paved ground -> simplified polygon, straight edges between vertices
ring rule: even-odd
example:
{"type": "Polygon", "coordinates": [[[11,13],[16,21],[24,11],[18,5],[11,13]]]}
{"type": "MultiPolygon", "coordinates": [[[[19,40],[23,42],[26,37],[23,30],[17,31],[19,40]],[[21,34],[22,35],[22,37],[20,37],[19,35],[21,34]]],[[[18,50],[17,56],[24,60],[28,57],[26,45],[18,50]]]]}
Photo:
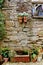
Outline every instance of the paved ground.
{"type": "Polygon", "coordinates": [[[10,62],[6,63],[3,63],[3,65],[43,65],[43,61],[39,62],[32,63],[34,62],[26,63],[21,63],[23,62],[17,63],[8,63],[10,62]]]}

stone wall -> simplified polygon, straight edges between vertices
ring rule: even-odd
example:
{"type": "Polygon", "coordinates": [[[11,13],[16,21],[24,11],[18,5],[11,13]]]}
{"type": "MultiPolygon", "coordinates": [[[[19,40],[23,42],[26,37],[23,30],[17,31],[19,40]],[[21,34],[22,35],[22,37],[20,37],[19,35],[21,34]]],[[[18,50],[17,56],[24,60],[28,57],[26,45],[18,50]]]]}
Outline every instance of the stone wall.
{"type": "Polygon", "coordinates": [[[7,8],[3,8],[3,10],[2,10],[6,17],[6,21],[5,22],[6,26],[6,30],[7,34],[5,39],[3,41],[3,45],[1,46],[8,46],[13,49],[15,48],[16,49],[25,49],[23,48],[27,49],[30,45],[31,46],[33,42],[37,45],[38,45],[42,44],[43,40],[43,36],[42,38],[39,32],[40,32],[40,29],[43,33],[43,19],[34,19],[31,17],[31,13],[32,5],[31,0],[21,0],[21,3],[22,1],[24,5],[25,4],[27,8],[26,12],[28,13],[28,17],[30,20],[29,19],[25,25],[25,23],[21,24],[19,23],[17,15],[18,15],[18,14],[21,10],[18,9],[19,6],[20,8],[20,4],[19,0],[11,0],[11,2],[9,2],[6,0],[5,6],[7,6],[7,8]],[[24,1],[25,2],[23,2],[23,1],[24,1]],[[37,42],[37,43],[36,44],[36,42],[37,42]]]}

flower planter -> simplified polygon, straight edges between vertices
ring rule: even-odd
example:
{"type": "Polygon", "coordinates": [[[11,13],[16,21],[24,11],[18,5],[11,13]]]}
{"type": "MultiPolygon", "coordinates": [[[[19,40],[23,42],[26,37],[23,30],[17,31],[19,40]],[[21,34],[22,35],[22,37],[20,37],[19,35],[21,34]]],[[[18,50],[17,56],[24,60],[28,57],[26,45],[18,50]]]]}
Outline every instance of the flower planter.
{"type": "Polygon", "coordinates": [[[27,16],[24,16],[24,23],[27,23],[27,16]]]}
{"type": "Polygon", "coordinates": [[[20,23],[24,22],[27,23],[27,21],[28,13],[24,12],[23,13],[19,13],[18,15],[18,19],[20,23]]]}
{"type": "Polygon", "coordinates": [[[14,62],[30,62],[30,59],[29,55],[18,55],[14,57],[14,62]]]}
{"type": "Polygon", "coordinates": [[[9,58],[9,51],[8,47],[3,47],[2,50],[1,54],[2,54],[4,62],[8,62],[9,58]]]}
{"type": "Polygon", "coordinates": [[[8,58],[4,58],[4,62],[8,62],[8,58]]]}
{"type": "Polygon", "coordinates": [[[22,16],[20,16],[19,15],[18,20],[21,24],[23,21],[22,20],[22,16]]]}

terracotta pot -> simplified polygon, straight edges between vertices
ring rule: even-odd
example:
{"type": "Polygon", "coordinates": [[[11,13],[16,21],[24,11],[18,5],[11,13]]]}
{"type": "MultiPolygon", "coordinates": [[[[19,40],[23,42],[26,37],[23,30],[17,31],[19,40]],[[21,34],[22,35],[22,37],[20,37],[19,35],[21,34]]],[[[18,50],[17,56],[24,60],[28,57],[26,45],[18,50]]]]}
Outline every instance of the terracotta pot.
{"type": "Polygon", "coordinates": [[[32,62],[36,62],[38,60],[34,59],[33,58],[32,62]]]}
{"type": "Polygon", "coordinates": [[[24,16],[24,22],[27,23],[27,16],[24,16]]]}
{"type": "Polygon", "coordinates": [[[37,57],[36,57],[30,61],[35,62],[37,61],[37,57]]]}
{"type": "Polygon", "coordinates": [[[22,20],[22,16],[20,16],[19,15],[18,20],[21,24],[23,21],[22,20]]]}
{"type": "Polygon", "coordinates": [[[4,58],[4,62],[8,62],[8,58],[4,58]]]}
{"type": "Polygon", "coordinates": [[[2,59],[2,55],[0,55],[0,62],[2,59]]]}

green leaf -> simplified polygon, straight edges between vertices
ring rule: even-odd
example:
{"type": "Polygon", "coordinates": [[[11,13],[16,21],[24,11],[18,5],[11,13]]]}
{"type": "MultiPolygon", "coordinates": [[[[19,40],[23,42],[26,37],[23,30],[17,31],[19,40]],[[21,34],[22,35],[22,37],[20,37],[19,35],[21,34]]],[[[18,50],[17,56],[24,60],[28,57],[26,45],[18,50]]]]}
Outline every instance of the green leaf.
{"type": "Polygon", "coordinates": [[[4,0],[0,0],[0,4],[3,3],[4,0]]]}

